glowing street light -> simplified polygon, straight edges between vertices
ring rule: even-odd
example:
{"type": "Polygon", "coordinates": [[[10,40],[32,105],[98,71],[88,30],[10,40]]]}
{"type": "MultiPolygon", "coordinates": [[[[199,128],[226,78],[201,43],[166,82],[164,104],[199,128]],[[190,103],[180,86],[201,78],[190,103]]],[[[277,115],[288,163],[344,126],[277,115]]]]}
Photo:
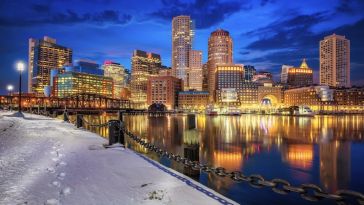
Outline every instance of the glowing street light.
{"type": "Polygon", "coordinates": [[[12,90],[13,92],[14,86],[12,85],[7,85],[7,89],[9,93],[10,96],[11,94],[12,90]]]}
{"type": "Polygon", "coordinates": [[[18,63],[17,61],[16,68],[18,72],[19,70],[19,111],[21,114],[21,98],[22,92],[21,94],[22,90],[21,89],[22,85],[21,87],[22,77],[22,73],[25,69],[25,64],[23,62],[19,61],[18,63]]]}

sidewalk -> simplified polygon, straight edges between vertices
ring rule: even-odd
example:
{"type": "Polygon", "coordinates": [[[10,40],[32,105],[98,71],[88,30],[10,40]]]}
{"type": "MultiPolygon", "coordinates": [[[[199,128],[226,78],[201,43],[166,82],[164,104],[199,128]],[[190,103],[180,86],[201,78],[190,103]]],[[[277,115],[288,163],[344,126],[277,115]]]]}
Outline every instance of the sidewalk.
{"type": "Polygon", "coordinates": [[[208,188],[177,172],[163,166],[158,163],[138,154],[131,150],[122,148],[104,149],[101,145],[107,141],[93,133],[76,128],[72,125],[58,120],[36,115],[25,114],[25,119],[8,116],[10,112],[0,112],[0,204],[186,204],[190,205],[197,204],[237,204],[208,188]]]}

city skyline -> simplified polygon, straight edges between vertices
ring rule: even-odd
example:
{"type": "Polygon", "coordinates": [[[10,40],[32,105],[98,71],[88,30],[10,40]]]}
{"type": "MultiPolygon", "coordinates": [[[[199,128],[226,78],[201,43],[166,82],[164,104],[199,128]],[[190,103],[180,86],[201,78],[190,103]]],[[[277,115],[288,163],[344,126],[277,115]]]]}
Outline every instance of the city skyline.
{"type": "MultiPolygon", "coordinates": [[[[26,3],[20,6],[18,2],[5,1],[0,4],[1,8],[19,6],[20,10],[28,11],[29,17],[24,19],[10,18],[12,14],[5,12],[0,15],[1,43],[3,51],[0,57],[3,64],[0,70],[0,92],[4,93],[7,84],[16,84],[17,72],[7,72],[18,58],[27,62],[27,47],[28,37],[40,38],[45,35],[55,38],[60,44],[73,49],[74,61],[83,58],[93,60],[100,64],[105,60],[111,60],[120,63],[130,70],[130,63],[133,49],[141,49],[160,54],[164,65],[171,66],[171,27],[172,17],[178,15],[191,15],[191,19],[195,22],[195,39],[193,49],[202,51],[204,64],[207,60],[207,44],[210,33],[218,28],[223,28],[231,33],[234,44],[234,63],[239,63],[253,65],[259,70],[267,70],[272,72],[277,80],[282,64],[298,64],[302,58],[307,58],[308,63],[314,70],[316,83],[318,83],[318,77],[319,41],[326,35],[334,33],[346,36],[351,42],[351,72],[353,85],[363,85],[364,73],[360,71],[364,64],[360,58],[360,54],[363,48],[360,38],[364,22],[363,14],[357,13],[364,5],[358,1],[347,3],[338,1],[327,12],[320,12],[322,5],[312,6],[313,2],[306,2],[308,8],[289,11],[287,17],[276,16],[272,22],[269,12],[282,3],[282,1],[271,2],[269,1],[240,3],[236,1],[224,3],[217,1],[200,1],[185,3],[178,1],[171,3],[169,7],[174,7],[179,9],[167,9],[159,14],[147,11],[166,7],[165,2],[156,2],[157,8],[151,8],[147,5],[143,11],[150,16],[150,20],[139,20],[142,14],[126,16],[121,10],[117,12],[106,9],[115,6],[115,1],[96,1],[80,10],[82,3],[76,5],[73,9],[79,12],[66,11],[62,16],[60,11],[67,5],[62,3],[52,2],[46,4],[41,2],[33,3],[26,3]],[[204,18],[193,9],[182,9],[183,5],[196,8],[208,5],[215,10],[220,5],[221,9],[231,11],[221,15],[210,14],[216,19],[204,18]],[[243,11],[251,15],[257,12],[267,12],[265,17],[256,16],[253,20],[260,22],[243,24],[247,20],[241,17],[243,11]],[[108,37],[129,29],[133,32],[133,36],[123,34],[118,38],[104,39],[108,37]],[[45,16],[54,16],[52,22],[41,19],[45,16]],[[97,32],[93,35],[84,36],[90,29],[97,32]],[[143,29],[149,32],[147,38],[143,38],[143,29]],[[82,31],[74,25],[79,25],[86,31],[82,31]],[[309,30],[309,34],[297,32],[309,30]],[[102,13],[96,11],[105,7],[102,13]],[[88,10],[93,11],[96,15],[92,15],[88,10]],[[282,30],[286,30],[287,34],[283,35],[282,30]],[[97,10],[95,5],[102,5],[97,10]],[[236,10],[231,9],[238,4],[236,10]],[[97,51],[100,55],[94,55],[97,51]],[[56,5],[60,7],[55,10],[56,5]],[[331,15],[332,19],[327,18],[331,15]]],[[[136,7],[136,5],[129,5],[129,7],[136,7]]],[[[207,8],[207,13],[212,12],[207,8]]],[[[127,11],[133,12],[133,8],[127,11]]],[[[290,7],[288,3],[285,7],[290,7]]]]}

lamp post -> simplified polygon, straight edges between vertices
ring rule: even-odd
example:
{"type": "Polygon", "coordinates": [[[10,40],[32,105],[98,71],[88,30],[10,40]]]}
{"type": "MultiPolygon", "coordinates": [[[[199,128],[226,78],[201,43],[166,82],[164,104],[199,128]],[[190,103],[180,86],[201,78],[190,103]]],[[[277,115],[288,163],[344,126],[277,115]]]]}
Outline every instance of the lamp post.
{"type": "Polygon", "coordinates": [[[22,83],[21,85],[22,79],[22,73],[25,69],[25,66],[23,62],[18,62],[16,66],[17,70],[18,70],[20,75],[19,76],[19,104],[18,109],[19,107],[19,113],[21,113],[22,107],[21,109],[21,104],[22,88],[21,90],[22,85],[21,87],[22,83]]]}
{"type": "Polygon", "coordinates": [[[8,103],[10,104],[9,106],[10,112],[12,109],[11,110],[12,106],[12,100],[11,95],[14,88],[14,86],[12,85],[7,85],[7,89],[9,93],[8,96],[9,94],[8,99],[8,103]]]}

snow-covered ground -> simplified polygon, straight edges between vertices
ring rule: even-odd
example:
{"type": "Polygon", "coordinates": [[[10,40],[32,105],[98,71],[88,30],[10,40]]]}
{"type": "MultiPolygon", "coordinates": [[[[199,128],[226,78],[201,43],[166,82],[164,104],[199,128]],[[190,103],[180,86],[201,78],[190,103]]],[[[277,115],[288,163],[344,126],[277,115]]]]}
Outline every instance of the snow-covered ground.
{"type": "Polygon", "coordinates": [[[68,123],[46,117],[26,114],[25,118],[11,117],[12,113],[0,111],[0,204],[83,204],[189,204],[236,204],[236,203],[185,176],[148,159],[128,149],[120,148],[104,149],[101,145],[107,141],[93,133],[80,129],[68,123]]]}

